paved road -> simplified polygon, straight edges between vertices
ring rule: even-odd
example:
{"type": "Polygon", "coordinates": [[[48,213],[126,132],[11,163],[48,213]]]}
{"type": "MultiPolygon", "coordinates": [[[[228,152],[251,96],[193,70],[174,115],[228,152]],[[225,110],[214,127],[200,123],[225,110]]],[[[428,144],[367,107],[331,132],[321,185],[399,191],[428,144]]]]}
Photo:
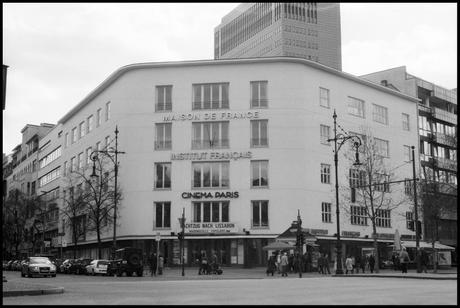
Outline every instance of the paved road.
{"type": "MultiPolygon", "coordinates": [[[[68,275],[59,275],[55,278],[33,278],[30,282],[65,287],[65,293],[48,295],[33,296],[3,297],[3,305],[118,305],[122,304],[139,305],[243,305],[287,304],[318,305],[391,305],[395,304],[428,305],[457,304],[457,281],[406,279],[391,278],[329,277],[306,278],[300,279],[295,277],[268,279],[191,280],[175,281],[158,281],[145,277],[95,277],[68,275]]],[[[20,281],[25,278],[13,275],[8,281],[20,281]]]]}

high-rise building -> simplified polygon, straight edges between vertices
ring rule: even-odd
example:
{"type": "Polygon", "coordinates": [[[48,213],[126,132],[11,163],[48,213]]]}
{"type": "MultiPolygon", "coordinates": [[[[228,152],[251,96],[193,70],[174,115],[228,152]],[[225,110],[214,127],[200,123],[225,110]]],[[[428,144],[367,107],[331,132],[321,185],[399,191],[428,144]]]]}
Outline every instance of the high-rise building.
{"type": "Polygon", "coordinates": [[[222,18],[221,23],[214,29],[214,59],[283,56],[298,57],[314,61],[338,70],[342,70],[341,48],[340,3],[314,3],[243,3],[222,18]]]}
{"type": "MultiPolygon", "coordinates": [[[[366,79],[391,88],[420,99],[418,106],[418,128],[420,147],[420,157],[421,167],[420,174],[421,178],[435,183],[439,190],[438,193],[443,194],[451,202],[446,202],[435,236],[441,243],[457,247],[457,160],[457,138],[458,134],[457,101],[457,89],[447,89],[407,73],[406,66],[402,66],[361,76],[366,79]]],[[[425,221],[423,232],[426,239],[431,239],[432,232],[425,221]]]]}

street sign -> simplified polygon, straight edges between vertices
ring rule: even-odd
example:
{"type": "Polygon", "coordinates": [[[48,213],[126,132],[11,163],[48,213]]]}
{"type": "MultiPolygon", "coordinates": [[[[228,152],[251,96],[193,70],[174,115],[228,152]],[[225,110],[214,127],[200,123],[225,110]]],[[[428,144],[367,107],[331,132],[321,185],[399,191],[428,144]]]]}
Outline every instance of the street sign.
{"type": "Polygon", "coordinates": [[[157,232],[156,235],[156,240],[157,242],[160,241],[161,237],[160,232],[157,232]]]}

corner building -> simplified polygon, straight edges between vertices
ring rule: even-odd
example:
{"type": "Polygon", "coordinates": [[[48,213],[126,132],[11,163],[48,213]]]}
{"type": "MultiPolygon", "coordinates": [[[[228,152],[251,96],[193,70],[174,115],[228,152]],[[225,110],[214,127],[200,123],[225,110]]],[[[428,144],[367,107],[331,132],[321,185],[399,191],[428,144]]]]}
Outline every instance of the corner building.
{"type": "MultiPolygon", "coordinates": [[[[415,120],[417,99],[302,58],[272,58],[194,61],[132,64],[116,71],[59,121],[55,129],[63,147],[59,160],[63,169],[60,180],[64,189],[64,177],[70,165],[79,168],[92,163],[87,157],[91,151],[113,145],[114,131],[118,127],[118,150],[126,152],[117,156],[120,164],[118,181],[123,193],[117,224],[117,247],[133,246],[142,248],[147,255],[156,249],[155,237],[161,236],[160,249],[168,265],[180,264],[179,244],[177,233],[181,231],[179,219],[185,212],[185,263],[192,266],[201,252],[216,252],[222,265],[264,265],[268,255],[261,249],[287,229],[300,211],[304,227],[317,237],[321,249],[333,258],[336,232],[333,154],[333,145],[324,140],[333,137],[333,112],[335,108],[340,126],[351,132],[359,132],[363,126],[370,127],[373,133],[386,144],[386,155],[391,166],[401,166],[394,171],[398,179],[410,178],[412,174],[411,164],[401,164],[405,159],[405,146],[417,145],[416,120],[410,121],[410,130],[403,130],[401,112],[415,120]],[[375,103],[386,109],[386,125],[373,121],[373,107],[375,103]]],[[[358,224],[341,210],[341,225],[344,253],[372,245],[370,224],[358,224]]],[[[413,231],[407,229],[404,214],[411,205],[403,204],[377,229],[382,246],[393,242],[392,236],[397,228],[402,236],[413,237],[413,231]]],[[[79,256],[96,257],[96,235],[89,233],[79,244],[79,256]]],[[[339,160],[339,185],[346,187],[349,164],[342,151],[339,160]]],[[[113,227],[109,226],[103,235],[104,257],[110,257],[113,227]]],[[[71,236],[66,229],[66,253],[72,250],[71,236]]]]}

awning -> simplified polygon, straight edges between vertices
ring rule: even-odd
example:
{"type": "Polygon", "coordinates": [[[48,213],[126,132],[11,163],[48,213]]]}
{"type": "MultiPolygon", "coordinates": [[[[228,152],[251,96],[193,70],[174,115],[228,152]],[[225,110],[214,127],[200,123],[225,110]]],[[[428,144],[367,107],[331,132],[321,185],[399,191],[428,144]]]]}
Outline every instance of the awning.
{"type": "Polygon", "coordinates": [[[270,243],[270,244],[263,247],[262,249],[265,250],[280,250],[291,249],[295,249],[296,247],[289,244],[285,242],[281,241],[277,241],[270,243]]]}
{"type": "MultiPolygon", "coordinates": [[[[435,249],[442,250],[455,250],[455,248],[450,246],[444,245],[439,243],[435,243],[435,249]]],[[[414,241],[401,241],[401,245],[404,247],[409,248],[415,248],[416,246],[416,242],[414,241]]],[[[429,243],[420,241],[419,243],[419,247],[425,249],[432,249],[432,243],[429,243]]],[[[390,245],[391,248],[394,245],[390,245]]]]}

